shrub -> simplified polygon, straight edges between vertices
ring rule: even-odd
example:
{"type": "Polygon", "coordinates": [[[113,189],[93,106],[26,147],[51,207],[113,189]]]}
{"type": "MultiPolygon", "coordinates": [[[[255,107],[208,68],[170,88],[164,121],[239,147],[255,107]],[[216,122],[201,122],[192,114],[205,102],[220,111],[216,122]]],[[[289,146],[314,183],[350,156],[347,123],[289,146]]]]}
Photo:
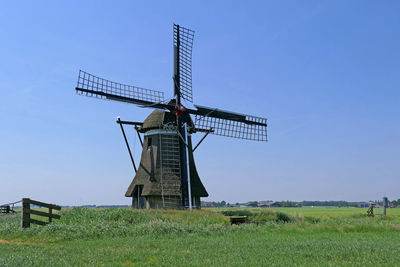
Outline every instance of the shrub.
{"type": "Polygon", "coordinates": [[[248,217],[253,215],[253,213],[251,211],[247,210],[229,210],[225,211],[221,211],[220,213],[226,216],[248,216],[248,217]]]}
{"type": "Polygon", "coordinates": [[[285,213],[281,212],[277,212],[276,214],[277,218],[276,221],[279,222],[284,223],[288,223],[292,221],[292,220],[289,215],[288,215],[285,213]]]}
{"type": "Polygon", "coordinates": [[[309,216],[308,216],[304,217],[304,218],[306,222],[314,224],[321,223],[321,218],[319,217],[309,216]]]}
{"type": "Polygon", "coordinates": [[[265,223],[272,222],[276,221],[276,215],[273,211],[269,210],[264,210],[266,211],[255,212],[250,216],[248,218],[248,222],[253,223],[265,223]]]}

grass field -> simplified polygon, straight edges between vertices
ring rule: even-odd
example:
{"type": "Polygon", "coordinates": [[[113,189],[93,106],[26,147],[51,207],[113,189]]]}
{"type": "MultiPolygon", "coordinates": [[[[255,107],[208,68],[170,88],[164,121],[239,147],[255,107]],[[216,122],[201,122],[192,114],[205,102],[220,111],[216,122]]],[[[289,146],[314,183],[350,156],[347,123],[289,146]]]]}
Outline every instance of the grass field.
{"type": "Polygon", "coordinates": [[[318,266],[400,266],[400,209],[389,209],[387,219],[379,216],[373,218],[365,217],[366,209],[344,208],[287,208],[265,209],[210,209],[191,212],[185,211],[165,211],[161,210],[139,211],[128,209],[89,209],[77,208],[63,210],[61,219],[46,227],[36,226],[24,230],[20,229],[19,217],[4,218],[0,216],[0,266],[63,266],[67,265],[144,266],[148,265],[162,266],[318,266]],[[249,224],[238,226],[230,226],[228,218],[220,213],[225,211],[244,213],[249,216],[249,224]]]}

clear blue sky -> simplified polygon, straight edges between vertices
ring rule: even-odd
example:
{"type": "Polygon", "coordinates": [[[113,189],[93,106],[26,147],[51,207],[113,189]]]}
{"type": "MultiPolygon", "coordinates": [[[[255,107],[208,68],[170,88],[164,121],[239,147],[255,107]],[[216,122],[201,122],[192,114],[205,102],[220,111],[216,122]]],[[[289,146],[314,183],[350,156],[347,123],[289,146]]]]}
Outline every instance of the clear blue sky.
{"type": "MultiPolygon", "coordinates": [[[[0,204],[26,197],[61,204],[128,204],[131,200],[123,196],[134,174],[120,130],[115,122],[116,115],[127,120],[141,121],[151,111],[124,104],[77,96],[74,89],[79,68],[115,81],[164,91],[167,97],[172,97],[172,22],[196,30],[193,58],[194,103],[269,118],[269,143],[260,143],[215,136],[208,137],[195,153],[199,174],[210,195],[206,200],[225,200],[231,202],[254,200],[374,200],[386,195],[391,199],[400,198],[400,15],[400,2],[392,1],[111,1],[3,1],[0,11],[0,204]]],[[[132,130],[129,137],[138,161],[140,154],[139,144],[132,130]]]]}

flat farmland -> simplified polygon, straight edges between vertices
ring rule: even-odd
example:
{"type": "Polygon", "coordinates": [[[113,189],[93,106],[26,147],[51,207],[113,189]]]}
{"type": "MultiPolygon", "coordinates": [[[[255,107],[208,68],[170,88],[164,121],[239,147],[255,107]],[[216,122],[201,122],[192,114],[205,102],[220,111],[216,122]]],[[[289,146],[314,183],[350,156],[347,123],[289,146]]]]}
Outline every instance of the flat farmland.
{"type": "MultiPolygon", "coordinates": [[[[368,208],[360,208],[338,207],[296,207],[292,208],[209,208],[217,212],[223,210],[248,210],[253,212],[257,211],[270,210],[279,212],[283,212],[291,215],[312,216],[335,218],[336,217],[361,217],[367,214],[368,208]]],[[[387,208],[387,217],[400,223],[400,208],[387,208]]],[[[376,209],[375,207],[374,212],[375,214],[379,214],[383,213],[383,209],[380,208],[376,209]]],[[[375,216],[379,218],[379,215],[375,216]]]]}
{"type": "Polygon", "coordinates": [[[35,226],[24,230],[20,229],[19,217],[1,217],[0,222],[0,266],[66,266],[70,265],[87,266],[255,266],[400,266],[400,209],[389,209],[387,218],[376,216],[372,218],[365,216],[367,209],[347,208],[303,208],[245,209],[241,208],[229,209],[205,209],[191,212],[187,211],[161,210],[140,211],[129,209],[86,209],[82,208],[66,209],[61,211],[61,219],[45,227],[35,226]],[[248,215],[249,223],[238,226],[231,226],[226,212],[248,215]]]}
{"type": "MultiPolygon", "coordinates": [[[[360,214],[366,214],[368,209],[369,208],[345,208],[339,207],[341,208],[335,207],[302,207],[300,208],[271,208],[274,210],[285,212],[291,214],[301,214],[305,216],[317,216],[324,217],[322,216],[333,217],[339,217],[354,216],[360,214]]],[[[396,208],[392,209],[387,209],[387,215],[393,219],[399,220],[400,223],[400,209],[396,208]]],[[[375,213],[382,213],[384,209],[375,209],[375,213]]]]}

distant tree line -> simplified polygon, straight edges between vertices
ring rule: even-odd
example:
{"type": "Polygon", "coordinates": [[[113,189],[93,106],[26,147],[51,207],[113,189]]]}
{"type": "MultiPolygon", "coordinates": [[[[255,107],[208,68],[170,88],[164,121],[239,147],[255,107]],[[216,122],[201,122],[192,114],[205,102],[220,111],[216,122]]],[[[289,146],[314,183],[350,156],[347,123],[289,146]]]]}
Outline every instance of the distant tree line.
{"type": "MultiPolygon", "coordinates": [[[[280,201],[272,202],[278,207],[303,207],[301,206],[308,207],[312,206],[337,207],[358,207],[368,205],[368,202],[358,202],[336,201],[304,201],[300,202],[290,201],[280,201]]],[[[266,201],[251,201],[244,203],[239,203],[231,204],[224,201],[219,202],[211,201],[213,202],[202,201],[202,207],[232,207],[237,206],[258,207],[266,201]]],[[[392,207],[400,207],[400,199],[390,201],[392,207]]],[[[371,201],[373,202],[382,205],[382,201],[371,201]]]]}
{"type": "Polygon", "coordinates": [[[302,202],[286,201],[277,201],[276,203],[282,207],[300,207],[302,206],[302,202]]]}
{"type": "Polygon", "coordinates": [[[358,202],[337,201],[302,201],[302,206],[320,206],[331,207],[329,206],[336,207],[358,207],[360,203],[358,202]]]}
{"type": "Polygon", "coordinates": [[[224,201],[218,202],[211,201],[213,202],[208,202],[202,201],[201,204],[202,207],[226,207],[230,205],[230,204],[224,201]]]}
{"type": "Polygon", "coordinates": [[[395,207],[400,207],[400,199],[395,200],[391,201],[391,202],[394,208],[395,207]]]}

